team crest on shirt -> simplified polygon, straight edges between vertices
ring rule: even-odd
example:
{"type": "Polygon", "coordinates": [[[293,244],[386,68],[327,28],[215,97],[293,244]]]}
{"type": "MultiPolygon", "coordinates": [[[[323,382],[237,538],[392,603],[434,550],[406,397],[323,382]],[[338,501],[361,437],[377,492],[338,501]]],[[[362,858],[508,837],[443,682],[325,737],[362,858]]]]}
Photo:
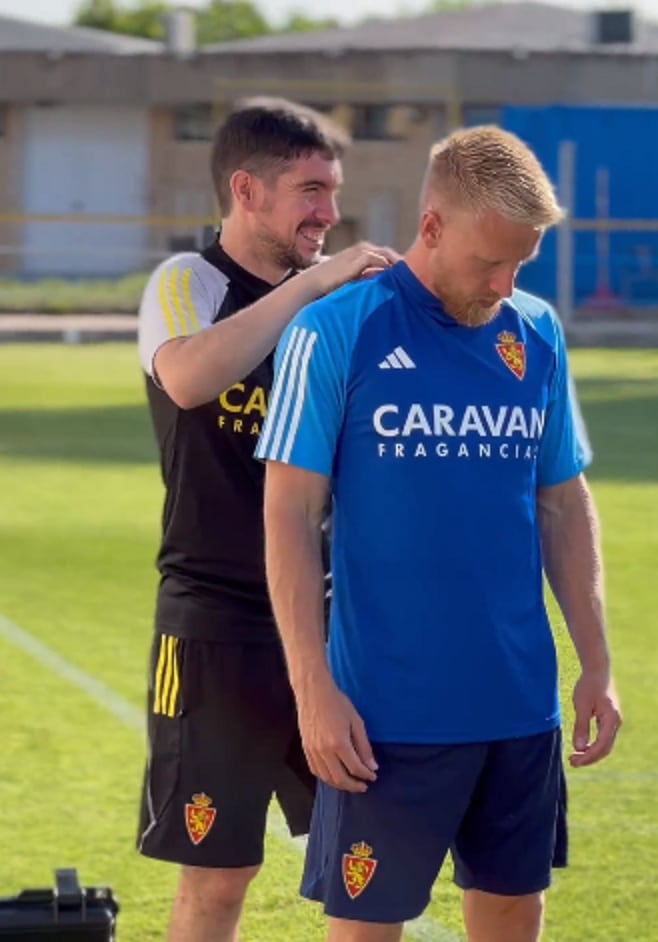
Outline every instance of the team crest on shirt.
{"type": "Polygon", "coordinates": [[[373,849],[363,841],[351,845],[351,854],[344,854],[342,864],[342,875],[346,891],[350,899],[354,900],[366,889],[374,874],[378,861],[372,857],[373,849]]]}
{"type": "Polygon", "coordinates": [[[525,344],[516,340],[516,335],[509,331],[504,331],[499,334],[497,338],[499,342],[496,345],[496,349],[502,361],[508,368],[519,380],[523,380],[526,370],[526,365],[525,344]]]}
{"type": "Polygon", "coordinates": [[[216,808],[212,807],[212,798],[202,792],[192,796],[192,803],[185,803],[185,822],[188,834],[193,844],[198,845],[204,840],[213,826],[216,816],[216,808]]]}

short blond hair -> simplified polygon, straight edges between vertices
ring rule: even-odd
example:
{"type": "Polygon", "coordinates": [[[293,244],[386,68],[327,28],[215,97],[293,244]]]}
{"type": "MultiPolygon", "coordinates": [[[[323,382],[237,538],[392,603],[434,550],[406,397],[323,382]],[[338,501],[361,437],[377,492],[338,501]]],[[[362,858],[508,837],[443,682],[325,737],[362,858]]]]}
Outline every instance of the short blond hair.
{"type": "Polygon", "coordinates": [[[544,229],[556,224],[566,215],[558,202],[553,185],[536,156],[520,138],[495,126],[481,126],[456,131],[432,146],[422,192],[423,207],[437,198],[457,207],[476,212],[492,210],[513,221],[544,229]]]}

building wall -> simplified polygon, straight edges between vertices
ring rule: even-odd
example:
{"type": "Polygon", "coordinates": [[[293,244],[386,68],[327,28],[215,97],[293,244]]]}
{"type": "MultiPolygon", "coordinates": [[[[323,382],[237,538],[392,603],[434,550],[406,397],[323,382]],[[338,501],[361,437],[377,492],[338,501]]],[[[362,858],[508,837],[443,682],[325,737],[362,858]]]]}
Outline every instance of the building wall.
{"type": "Polygon", "coordinates": [[[209,168],[210,145],[209,141],[177,140],[174,133],[175,112],[170,108],[156,108],[151,111],[150,211],[156,222],[150,229],[150,245],[154,255],[162,256],[175,250],[203,243],[205,232],[217,218],[209,168]]]}
{"type": "Polygon", "coordinates": [[[357,221],[357,237],[377,242],[392,242],[392,247],[402,250],[409,246],[415,235],[418,219],[417,211],[419,190],[430,146],[435,136],[432,123],[429,119],[408,140],[394,141],[356,141],[348,152],[344,161],[345,183],[341,199],[341,208],[344,215],[357,221]],[[374,205],[382,194],[390,194],[395,208],[395,222],[392,240],[386,227],[382,232],[377,230],[377,213],[373,214],[374,205]]]}
{"type": "Polygon", "coordinates": [[[2,112],[2,132],[0,136],[0,272],[13,272],[17,267],[20,259],[17,253],[21,242],[22,227],[19,223],[1,218],[21,213],[20,203],[21,181],[20,171],[23,146],[23,130],[22,109],[9,105],[0,105],[2,112]],[[15,250],[14,254],[8,253],[8,249],[15,250]]]}
{"type": "MultiPolygon", "coordinates": [[[[408,137],[400,140],[356,140],[345,155],[344,164],[345,180],[339,203],[344,222],[331,239],[331,249],[335,250],[356,239],[389,241],[398,248],[406,247],[414,237],[417,221],[418,192],[430,145],[436,139],[440,124],[435,111],[430,110],[412,129],[408,137]],[[382,226],[381,219],[391,216],[390,225],[382,226]],[[388,205],[378,212],[384,194],[388,205]]],[[[157,216],[207,217],[207,223],[218,217],[209,171],[210,141],[182,141],[174,139],[174,119],[172,109],[157,109],[152,112],[151,125],[152,152],[151,157],[151,212],[157,216]]],[[[171,238],[200,238],[203,226],[182,223],[174,228],[160,227],[154,228],[151,244],[155,250],[166,251],[171,238]]]]}
{"type": "MultiPolygon", "coordinates": [[[[92,104],[99,109],[140,102],[149,108],[149,137],[148,252],[137,264],[145,268],[173,249],[200,242],[217,216],[208,166],[210,139],[180,139],[175,127],[180,108],[204,107],[215,114],[235,99],[253,94],[277,94],[354,116],[369,105],[408,106],[419,114],[390,139],[357,139],[345,159],[345,184],[340,203],[344,221],[329,242],[333,250],[357,238],[391,241],[398,250],[406,248],[416,233],[418,191],[430,144],[447,129],[508,104],[542,105],[560,103],[658,105],[658,57],[613,52],[530,54],[509,52],[430,51],[346,52],[338,57],[319,54],[198,54],[186,60],[166,55],[115,56],[78,54],[55,57],[13,52],[0,57],[0,108],[5,101],[6,129],[0,140],[0,164],[8,169],[0,175],[0,212],[18,209],[22,144],[21,105],[40,103],[92,104]]],[[[0,230],[0,244],[20,243],[20,231],[5,224],[0,230]]],[[[7,269],[14,260],[0,254],[0,268],[7,269]]]]}
{"type": "MultiPolygon", "coordinates": [[[[412,128],[407,138],[399,140],[359,140],[354,142],[344,158],[345,181],[339,202],[344,221],[331,240],[332,251],[359,238],[381,240],[385,234],[395,246],[404,247],[411,241],[415,232],[418,191],[430,145],[436,137],[441,123],[435,110],[430,110],[412,128]],[[388,209],[383,215],[392,217],[392,226],[382,227],[381,199],[387,197],[388,209]]],[[[172,227],[162,225],[152,226],[150,243],[153,251],[163,253],[189,239],[198,241],[203,237],[204,222],[209,225],[218,218],[209,169],[210,141],[185,141],[174,139],[175,112],[171,109],[157,108],[151,112],[151,192],[150,211],[154,217],[183,217],[181,223],[172,227]],[[197,226],[184,217],[198,218],[197,226]]]]}
{"type": "Polygon", "coordinates": [[[137,103],[102,109],[92,104],[61,104],[48,106],[35,106],[25,109],[25,144],[23,156],[22,208],[31,217],[24,228],[25,254],[23,272],[35,276],[66,274],[91,277],[119,275],[133,269],[146,252],[149,178],[149,110],[137,103]]]}
{"type": "Polygon", "coordinates": [[[123,56],[64,54],[56,57],[30,53],[4,53],[0,58],[0,101],[19,103],[51,102],[111,104],[115,103],[169,106],[183,102],[211,101],[243,94],[269,92],[298,96],[311,94],[318,100],[331,101],[339,88],[348,99],[477,102],[495,101],[513,104],[565,103],[658,104],[658,56],[611,51],[538,53],[433,50],[391,51],[383,53],[355,51],[336,56],[318,54],[223,54],[200,53],[185,60],[166,55],[123,56]]]}

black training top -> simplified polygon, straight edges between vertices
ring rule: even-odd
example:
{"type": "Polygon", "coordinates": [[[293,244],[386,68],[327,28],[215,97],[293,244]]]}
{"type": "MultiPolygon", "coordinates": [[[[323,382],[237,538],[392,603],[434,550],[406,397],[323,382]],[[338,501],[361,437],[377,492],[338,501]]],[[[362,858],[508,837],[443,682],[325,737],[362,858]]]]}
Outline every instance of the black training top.
{"type": "Polygon", "coordinates": [[[272,356],[210,403],[187,411],[177,407],[153,376],[153,358],[158,348],[169,339],[202,330],[248,306],[272,290],[272,286],[237,265],[216,242],[200,253],[181,253],[165,261],[154,271],[145,290],[139,314],[140,360],[145,371],[149,406],[160,454],[162,474],[166,489],[158,567],[161,574],[156,613],[156,629],[176,636],[212,640],[275,640],[277,636],[267,591],[264,562],[263,501],[264,466],[252,456],[262,426],[273,377],[272,356]]]}

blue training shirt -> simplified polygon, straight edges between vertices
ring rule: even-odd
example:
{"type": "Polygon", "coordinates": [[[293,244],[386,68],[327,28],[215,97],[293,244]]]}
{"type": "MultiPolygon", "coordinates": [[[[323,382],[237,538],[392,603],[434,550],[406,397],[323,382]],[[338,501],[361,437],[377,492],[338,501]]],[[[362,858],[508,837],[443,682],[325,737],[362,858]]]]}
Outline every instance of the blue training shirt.
{"type": "Polygon", "coordinates": [[[374,279],[351,284],[305,308],[289,326],[277,350],[275,379],[268,414],[256,452],[257,457],[286,463],[330,477],[333,503],[333,592],[328,656],[335,680],[360,712],[372,741],[426,744],[473,742],[533,735],[559,724],[556,654],[543,599],[542,565],[536,510],[536,488],[556,485],[578,475],[588,461],[574,428],[563,335],[555,314],[546,302],[517,291],[489,324],[475,329],[458,325],[402,261],[374,279]]]}

